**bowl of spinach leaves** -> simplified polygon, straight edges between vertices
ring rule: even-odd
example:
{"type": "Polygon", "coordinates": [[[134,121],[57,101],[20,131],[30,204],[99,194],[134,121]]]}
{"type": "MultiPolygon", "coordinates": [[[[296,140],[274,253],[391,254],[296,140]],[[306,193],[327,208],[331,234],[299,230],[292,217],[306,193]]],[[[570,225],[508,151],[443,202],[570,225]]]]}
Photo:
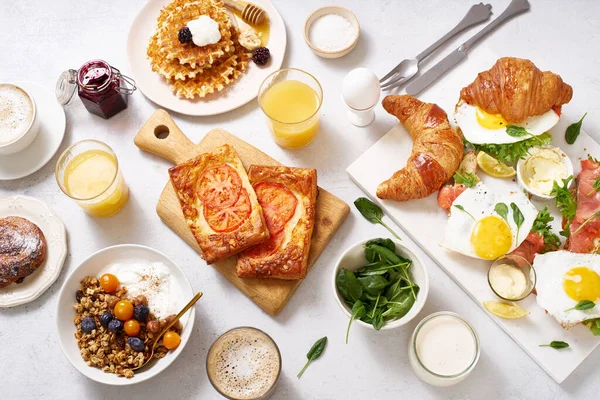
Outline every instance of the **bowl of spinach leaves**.
{"type": "Polygon", "coordinates": [[[343,253],[338,260],[332,276],[332,287],[338,304],[349,319],[347,337],[352,324],[358,324],[375,330],[396,328],[405,324],[414,318],[421,310],[426,300],[429,289],[429,277],[424,264],[412,250],[400,242],[387,238],[377,238],[358,242],[343,253]]]}

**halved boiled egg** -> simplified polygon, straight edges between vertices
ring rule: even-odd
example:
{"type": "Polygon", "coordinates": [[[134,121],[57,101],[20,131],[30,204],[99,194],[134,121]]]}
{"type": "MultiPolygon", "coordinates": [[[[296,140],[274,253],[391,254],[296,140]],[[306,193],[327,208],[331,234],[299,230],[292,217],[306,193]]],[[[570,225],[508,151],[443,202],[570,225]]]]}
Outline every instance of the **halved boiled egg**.
{"type": "Polygon", "coordinates": [[[538,305],[544,309],[555,318],[565,329],[578,324],[587,319],[600,318],[600,307],[596,306],[587,310],[580,310],[572,309],[580,301],[587,300],[597,303],[600,299],[600,254],[583,254],[564,251],[557,251],[537,255],[534,260],[534,266],[537,278],[536,288],[538,305]]]}
{"type": "Polygon", "coordinates": [[[527,118],[525,121],[515,124],[510,124],[500,115],[490,114],[476,106],[471,105],[461,100],[458,104],[455,111],[454,117],[464,136],[470,142],[476,144],[503,144],[519,142],[528,139],[532,136],[538,136],[548,131],[558,123],[559,119],[559,115],[552,109],[543,114],[527,118]],[[524,128],[528,134],[519,136],[512,136],[507,133],[507,126],[511,125],[524,128]]]}
{"type": "Polygon", "coordinates": [[[488,260],[493,260],[510,252],[520,245],[528,235],[538,214],[537,209],[521,191],[493,191],[480,182],[473,188],[469,188],[459,195],[452,204],[451,213],[446,225],[444,238],[441,246],[468,256],[488,260]],[[512,205],[523,215],[523,221],[519,228],[514,219],[514,211],[512,205]],[[507,210],[506,219],[500,214],[496,210],[498,204],[503,204],[507,210]]]}

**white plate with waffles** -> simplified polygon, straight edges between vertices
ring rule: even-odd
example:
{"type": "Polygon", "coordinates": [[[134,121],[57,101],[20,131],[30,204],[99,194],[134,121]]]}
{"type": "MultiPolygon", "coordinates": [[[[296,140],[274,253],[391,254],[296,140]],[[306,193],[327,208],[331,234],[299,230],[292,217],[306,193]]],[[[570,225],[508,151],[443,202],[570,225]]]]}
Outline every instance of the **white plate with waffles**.
{"type": "Polygon", "coordinates": [[[33,301],[48,289],[56,280],[60,274],[67,254],[67,240],[65,227],[61,219],[45,204],[40,200],[27,196],[16,195],[0,198],[0,218],[11,216],[16,216],[24,218],[38,226],[43,233],[46,240],[47,247],[46,260],[31,274],[24,279],[22,283],[13,283],[0,289],[0,308],[18,306],[33,301]]]}
{"type": "Polygon", "coordinates": [[[150,62],[147,57],[147,46],[157,27],[157,18],[165,5],[169,4],[171,0],[150,0],[140,11],[130,27],[127,44],[127,53],[131,76],[134,78],[138,87],[148,99],[160,106],[185,115],[202,116],[217,115],[240,107],[256,98],[262,81],[271,73],[280,69],[285,55],[287,40],[285,25],[281,16],[269,0],[256,0],[252,2],[264,9],[269,16],[270,26],[270,38],[267,46],[270,50],[271,58],[267,65],[261,67],[249,60],[248,68],[239,79],[220,92],[191,100],[175,95],[170,88],[166,80],[158,73],[153,71],[150,62]]]}

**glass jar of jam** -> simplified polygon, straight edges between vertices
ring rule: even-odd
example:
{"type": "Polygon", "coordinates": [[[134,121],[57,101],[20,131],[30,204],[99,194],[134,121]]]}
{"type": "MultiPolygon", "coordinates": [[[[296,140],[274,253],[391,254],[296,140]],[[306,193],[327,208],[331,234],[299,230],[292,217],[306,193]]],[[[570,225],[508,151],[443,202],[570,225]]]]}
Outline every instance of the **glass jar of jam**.
{"type": "Polygon", "coordinates": [[[102,60],[91,60],[86,63],[78,70],[70,70],[63,72],[57,84],[56,95],[59,102],[64,105],[70,101],[76,89],[81,100],[88,111],[103,118],[107,119],[127,108],[128,98],[136,89],[134,80],[121,74],[119,70],[102,60]]]}

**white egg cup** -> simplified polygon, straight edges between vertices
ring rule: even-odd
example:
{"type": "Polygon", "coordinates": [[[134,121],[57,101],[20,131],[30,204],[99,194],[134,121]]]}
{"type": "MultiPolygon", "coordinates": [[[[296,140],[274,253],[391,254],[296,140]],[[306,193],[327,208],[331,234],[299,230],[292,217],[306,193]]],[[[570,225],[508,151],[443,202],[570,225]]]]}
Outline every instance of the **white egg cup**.
{"type": "Polygon", "coordinates": [[[354,125],[358,127],[363,127],[367,126],[374,120],[375,116],[374,109],[377,103],[371,107],[367,109],[361,110],[357,110],[353,108],[346,104],[348,109],[347,114],[349,121],[354,125]]]}

